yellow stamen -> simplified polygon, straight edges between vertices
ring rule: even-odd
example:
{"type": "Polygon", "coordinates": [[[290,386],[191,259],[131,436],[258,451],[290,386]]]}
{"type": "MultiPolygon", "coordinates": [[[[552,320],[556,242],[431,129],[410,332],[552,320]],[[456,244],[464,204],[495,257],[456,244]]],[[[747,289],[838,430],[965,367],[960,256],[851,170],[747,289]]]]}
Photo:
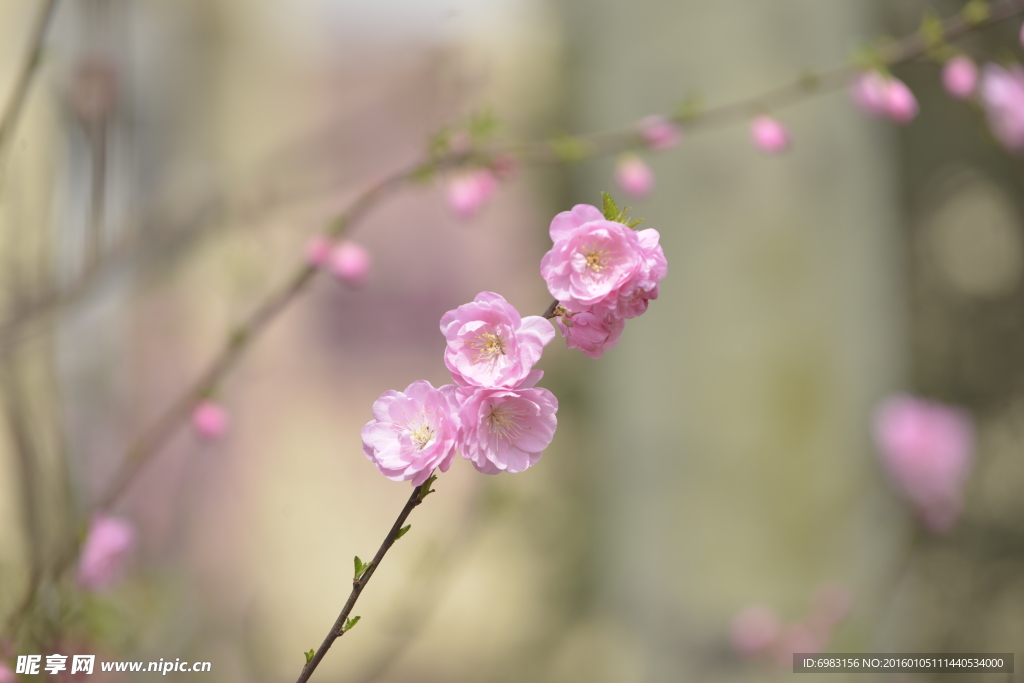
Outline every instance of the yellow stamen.
{"type": "Polygon", "coordinates": [[[499,335],[489,332],[483,332],[477,339],[477,341],[471,343],[472,347],[479,350],[473,360],[474,364],[489,362],[494,362],[499,355],[505,355],[506,350],[505,341],[499,335]]]}

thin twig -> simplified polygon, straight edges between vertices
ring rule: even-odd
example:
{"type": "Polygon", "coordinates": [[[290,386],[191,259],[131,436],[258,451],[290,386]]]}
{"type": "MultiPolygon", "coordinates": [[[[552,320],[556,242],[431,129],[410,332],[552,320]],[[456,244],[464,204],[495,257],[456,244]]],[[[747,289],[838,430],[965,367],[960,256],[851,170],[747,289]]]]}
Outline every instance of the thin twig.
{"type": "Polygon", "coordinates": [[[385,555],[397,538],[406,520],[414,508],[421,503],[430,490],[433,478],[415,488],[369,565],[360,575],[354,578],[351,592],[334,624],[310,661],[305,664],[296,683],[305,683],[312,674],[335,641],[345,633],[345,625],[361,593],[385,555]]]}

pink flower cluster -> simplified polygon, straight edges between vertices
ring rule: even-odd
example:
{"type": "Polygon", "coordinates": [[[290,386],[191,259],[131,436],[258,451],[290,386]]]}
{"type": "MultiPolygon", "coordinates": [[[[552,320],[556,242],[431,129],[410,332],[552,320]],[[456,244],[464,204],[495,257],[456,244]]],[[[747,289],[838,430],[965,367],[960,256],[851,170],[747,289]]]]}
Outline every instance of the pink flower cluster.
{"type": "Polygon", "coordinates": [[[874,434],[880,457],[893,485],[914,507],[923,524],[931,531],[941,533],[950,530],[959,516],[962,505],[962,493],[971,471],[974,436],[972,423],[968,414],[962,409],[905,395],[898,395],[885,400],[875,412],[874,434]]]}
{"type": "Polygon", "coordinates": [[[815,653],[823,651],[831,639],[834,628],[847,616],[853,605],[853,597],[845,587],[834,583],[821,585],[815,592],[810,610],[800,619],[786,626],[774,611],[762,605],[754,605],[739,612],[732,622],[730,639],[736,652],[747,657],[767,657],[782,667],[787,667],[792,663],[792,653],[815,653]]]}
{"type": "Polygon", "coordinates": [[[885,75],[877,71],[868,71],[859,75],[854,81],[851,87],[851,95],[858,106],[866,113],[873,116],[885,117],[899,124],[909,123],[917,115],[919,108],[915,97],[908,87],[900,80],[894,77],[885,75]]]}
{"type": "Polygon", "coordinates": [[[424,483],[435,468],[446,472],[457,451],[483,473],[520,472],[535,464],[554,436],[558,403],[552,392],[535,386],[544,373],[533,368],[554,336],[552,324],[541,316],[523,316],[499,294],[482,292],[472,301],[444,314],[439,325],[447,341],[444,359],[455,384],[435,388],[424,379],[410,384],[403,392],[387,391],[373,404],[373,418],[361,431],[364,453],[386,477],[398,481],[409,480],[415,487],[424,483]]]}
{"type": "Polygon", "coordinates": [[[91,521],[85,542],[80,555],[77,571],[77,581],[80,586],[88,590],[99,591],[105,590],[115,584],[123,575],[126,563],[135,545],[135,533],[133,525],[129,522],[119,518],[103,515],[97,515],[91,521]]]}
{"type": "Polygon", "coordinates": [[[654,229],[634,230],[622,223],[608,219],[594,206],[581,204],[556,216],[549,227],[554,245],[541,260],[541,272],[551,293],[559,304],[557,323],[570,348],[577,348],[590,358],[597,358],[618,343],[626,321],[645,312],[651,299],[656,299],[659,292],[659,282],[667,273],[667,262],[659,242],[660,234],[654,229]]]}

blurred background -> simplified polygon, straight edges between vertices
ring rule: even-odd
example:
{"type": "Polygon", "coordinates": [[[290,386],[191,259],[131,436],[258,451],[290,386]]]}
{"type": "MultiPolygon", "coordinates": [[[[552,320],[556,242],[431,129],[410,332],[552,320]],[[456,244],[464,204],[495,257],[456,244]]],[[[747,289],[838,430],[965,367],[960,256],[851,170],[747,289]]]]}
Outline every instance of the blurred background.
{"type": "MultiPolygon", "coordinates": [[[[353,555],[371,557],[409,494],[409,485],[385,480],[362,454],[359,433],[378,394],[423,379],[446,384],[440,316],[484,291],[500,292],[524,314],[540,314],[551,300],[538,271],[553,214],[614,192],[615,157],[520,169],[471,220],[458,217],[445,200],[446,175],[402,189],[372,208],[350,235],[373,256],[370,278],[358,291],[325,274],[257,339],[215,397],[231,417],[223,439],[205,439],[184,423],[113,511],[136,526],[137,542],[124,580],[103,593],[82,592],[50,569],[114,474],[129,444],[191,384],[241,321],[301,263],[306,242],[364,188],[421,157],[432,134],[486,108],[496,113],[499,142],[628,127],[648,114],[676,112],[682,102],[730,103],[843,61],[877,36],[912,34],[927,13],[956,14],[963,2],[567,0],[81,0],[56,4],[39,73],[15,135],[4,147],[0,207],[4,439],[0,439],[0,619],[15,613],[27,585],[40,585],[16,638],[0,642],[0,656],[84,652],[106,659],[211,661],[211,681],[293,681],[348,596],[353,555]]],[[[922,58],[894,70],[916,94],[922,113],[906,128],[864,117],[838,89],[773,113],[793,130],[793,148],[780,157],[757,152],[744,125],[693,130],[674,151],[641,154],[657,180],[651,196],[627,202],[661,237],[671,269],[648,313],[629,323],[619,345],[594,361],[554,340],[539,364],[560,405],[557,437],[538,465],[521,474],[486,477],[461,460],[442,476],[358,603],[359,626],[335,644],[313,680],[455,682],[755,681],[790,678],[789,660],[737,653],[734,618],[754,605],[776,614],[790,642],[837,652],[1019,652],[1024,626],[1024,320],[1021,162],[994,144],[977,107],[946,96],[935,64],[922,58]],[[951,533],[928,534],[888,483],[871,438],[871,411],[897,390],[963,406],[974,416],[978,441],[962,517],[951,533]],[[830,599],[853,606],[833,628],[799,641],[809,615],[830,599]]],[[[0,94],[12,89],[41,2],[1,0],[0,94]]],[[[1020,19],[1011,19],[956,43],[979,60],[1019,58],[1020,19]]],[[[930,680],[915,673],[878,680],[930,680]]]]}

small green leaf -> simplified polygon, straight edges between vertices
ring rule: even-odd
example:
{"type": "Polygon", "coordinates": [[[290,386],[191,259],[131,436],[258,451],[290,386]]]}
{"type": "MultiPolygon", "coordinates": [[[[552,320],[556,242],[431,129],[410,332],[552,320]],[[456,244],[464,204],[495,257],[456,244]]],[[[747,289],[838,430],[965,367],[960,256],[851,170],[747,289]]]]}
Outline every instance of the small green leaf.
{"type": "Polygon", "coordinates": [[[646,219],[640,218],[638,219],[629,220],[624,224],[630,228],[634,228],[646,219]]]}
{"type": "Polygon", "coordinates": [[[431,162],[427,162],[420,166],[413,171],[410,178],[416,183],[425,184],[433,180],[437,172],[437,168],[435,164],[431,162]]]}
{"type": "Polygon", "coordinates": [[[585,141],[580,139],[567,136],[562,136],[551,140],[549,143],[553,152],[560,161],[568,163],[577,162],[589,155],[590,151],[590,145],[585,141]]]}
{"type": "Polygon", "coordinates": [[[686,96],[677,109],[677,117],[683,124],[696,120],[701,116],[703,104],[702,99],[699,94],[694,93],[686,96]]]}
{"type": "Polygon", "coordinates": [[[808,92],[816,91],[821,86],[821,79],[818,73],[812,70],[805,70],[800,75],[799,79],[801,88],[808,92]]]}
{"type": "Polygon", "coordinates": [[[448,150],[451,139],[451,132],[447,128],[443,128],[431,136],[428,143],[428,148],[431,156],[436,157],[445,154],[448,150]]]}
{"type": "Polygon", "coordinates": [[[468,128],[470,134],[474,140],[479,141],[485,140],[493,135],[499,127],[499,121],[497,117],[490,108],[486,108],[472,114],[469,119],[468,128]]]}
{"type": "Polygon", "coordinates": [[[619,211],[618,207],[608,192],[602,192],[602,212],[606,220],[613,221],[617,221],[619,216],[619,211]]]}
{"type": "Polygon", "coordinates": [[[430,488],[433,483],[437,478],[437,474],[431,474],[429,478],[421,485],[419,498],[421,501],[428,495],[434,492],[434,490],[430,488]]]}
{"type": "Polygon", "coordinates": [[[922,40],[927,48],[932,49],[936,48],[945,42],[945,30],[942,20],[934,12],[928,11],[924,16],[919,31],[922,40]]]}
{"type": "Polygon", "coordinates": [[[371,563],[363,563],[359,557],[355,555],[354,561],[354,565],[355,571],[354,576],[354,580],[359,580],[364,574],[369,567],[370,567],[371,563]]]}
{"type": "Polygon", "coordinates": [[[975,26],[987,21],[990,17],[990,8],[987,0],[970,0],[964,7],[962,11],[963,18],[970,24],[975,26]]]}
{"type": "Polygon", "coordinates": [[[411,524],[403,527],[399,529],[395,536],[396,540],[404,536],[411,528],[411,524]]]}
{"type": "Polygon", "coordinates": [[[347,619],[343,628],[343,632],[347,632],[358,623],[361,618],[360,616],[354,616],[354,617],[347,619]]]}
{"type": "Polygon", "coordinates": [[[312,648],[310,650],[304,653],[305,659],[306,659],[306,663],[309,664],[312,660],[314,658],[315,652],[312,648]]]}

